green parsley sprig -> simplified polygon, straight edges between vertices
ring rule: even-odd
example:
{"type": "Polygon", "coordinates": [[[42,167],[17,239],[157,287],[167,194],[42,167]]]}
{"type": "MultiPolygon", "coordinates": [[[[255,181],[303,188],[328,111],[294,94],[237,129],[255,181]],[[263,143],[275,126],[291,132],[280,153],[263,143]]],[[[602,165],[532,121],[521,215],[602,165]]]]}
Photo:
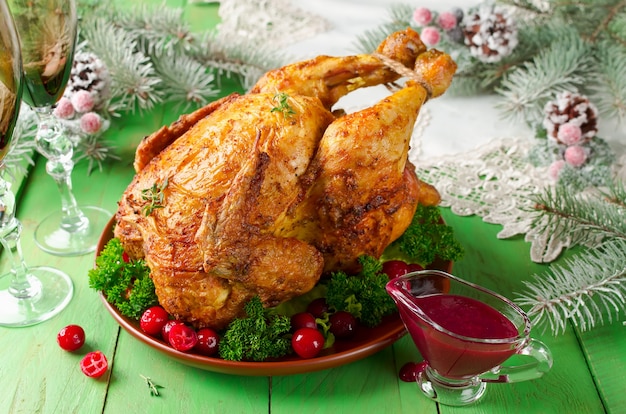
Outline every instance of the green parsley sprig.
{"type": "Polygon", "coordinates": [[[109,241],[96,259],[96,267],[88,271],[89,283],[90,287],[103,293],[109,303],[113,304],[122,315],[135,319],[139,319],[144,311],[149,307],[158,304],[158,300],[153,282],[150,276],[150,270],[143,260],[131,261],[124,261],[124,248],[118,238],[114,238],[109,241]]]}
{"type": "Polygon", "coordinates": [[[370,256],[362,256],[358,258],[363,270],[356,275],[349,275],[342,271],[334,272],[328,282],[326,300],[329,306],[338,311],[346,311],[351,313],[365,325],[372,327],[378,325],[384,316],[391,314],[397,311],[394,301],[387,293],[385,287],[390,278],[382,270],[382,262],[370,256]]]}
{"type": "Polygon", "coordinates": [[[277,102],[277,106],[273,107],[271,110],[272,113],[277,112],[281,112],[284,118],[290,118],[291,116],[296,114],[296,112],[293,108],[288,102],[289,96],[287,93],[282,92],[276,94],[273,98],[273,102],[277,102]]]}
{"type": "Polygon", "coordinates": [[[160,396],[160,394],[159,389],[164,388],[164,387],[153,382],[151,378],[140,374],[140,376],[145,382],[149,389],[151,397],[152,396],[160,396]]]}
{"type": "Polygon", "coordinates": [[[383,259],[401,259],[411,263],[418,263],[425,267],[430,264],[437,258],[446,261],[456,261],[463,256],[464,250],[454,235],[453,228],[442,222],[440,210],[437,206],[418,206],[411,223],[402,235],[388,246],[383,255],[383,259]]]}
{"type": "Polygon", "coordinates": [[[284,315],[270,315],[265,309],[260,298],[256,295],[244,307],[246,317],[236,319],[229,324],[220,342],[219,353],[223,359],[237,361],[247,360],[252,361],[261,361],[271,358],[277,358],[289,354],[291,350],[291,341],[289,337],[291,326],[290,318],[284,315]]]}
{"type": "Polygon", "coordinates": [[[168,177],[160,185],[155,183],[149,188],[141,190],[142,199],[150,202],[146,205],[142,208],[142,213],[146,216],[150,215],[154,210],[159,208],[163,208],[164,196],[164,191],[168,185],[168,177]]]}

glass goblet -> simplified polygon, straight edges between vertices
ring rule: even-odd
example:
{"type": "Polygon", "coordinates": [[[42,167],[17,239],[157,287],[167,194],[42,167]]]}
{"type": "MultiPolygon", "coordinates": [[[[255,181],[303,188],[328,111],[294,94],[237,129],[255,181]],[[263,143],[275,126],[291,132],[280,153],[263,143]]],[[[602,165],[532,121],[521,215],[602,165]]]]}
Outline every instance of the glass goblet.
{"type": "Polygon", "coordinates": [[[39,122],[38,129],[35,140],[38,152],[47,158],[46,171],[55,180],[61,195],[61,209],[44,218],[35,231],[35,241],[40,248],[49,253],[61,256],[81,255],[94,251],[102,229],[111,217],[111,213],[97,206],[85,206],[79,207],[72,191],[71,175],[73,168],[73,140],[68,131],[52,113],[53,106],[63,94],[71,71],[75,46],[77,26],[76,4],[74,0],[47,0],[43,1],[21,0],[9,0],[20,38],[22,51],[24,87],[23,99],[36,112],[39,122]]]}
{"type": "MultiPolygon", "coordinates": [[[[31,325],[47,320],[65,308],[73,296],[73,284],[68,275],[52,267],[27,267],[23,257],[20,242],[21,224],[15,217],[15,199],[8,182],[0,175],[0,242],[4,249],[3,254],[8,256],[12,264],[12,271],[0,277],[0,326],[18,327],[31,325]]],[[[22,92],[22,69],[19,43],[11,15],[6,0],[0,0],[0,174],[4,168],[3,160],[9,151],[14,140],[22,92]]]]}

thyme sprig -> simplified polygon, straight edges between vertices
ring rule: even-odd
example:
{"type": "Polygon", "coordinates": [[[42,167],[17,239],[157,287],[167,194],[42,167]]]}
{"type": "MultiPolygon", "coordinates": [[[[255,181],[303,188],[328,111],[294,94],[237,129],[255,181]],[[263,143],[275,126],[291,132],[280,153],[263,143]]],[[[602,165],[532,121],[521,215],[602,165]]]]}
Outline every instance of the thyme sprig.
{"type": "Polygon", "coordinates": [[[149,216],[154,210],[159,208],[163,208],[164,195],[164,191],[168,184],[168,177],[162,183],[158,185],[155,183],[149,188],[141,190],[142,199],[150,202],[142,208],[142,212],[145,216],[149,216]]]}
{"type": "Polygon", "coordinates": [[[286,119],[296,114],[295,110],[291,106],[288,101],[289,95],[286,93],[282,92],[276,94],[273,98],[273,102],[277,102],[277,106],[276,106],[271,109],[271,112],[281,112],[286,119]]]}
{"type": "Polygon", "coordinates": [[[147,385],[149,389],[151,397],[152,396],[160,396],[159,388],[164,388],[164,387],[153,382],[151,378],[140,374],[140,377],[144,380],[147,385]]]}

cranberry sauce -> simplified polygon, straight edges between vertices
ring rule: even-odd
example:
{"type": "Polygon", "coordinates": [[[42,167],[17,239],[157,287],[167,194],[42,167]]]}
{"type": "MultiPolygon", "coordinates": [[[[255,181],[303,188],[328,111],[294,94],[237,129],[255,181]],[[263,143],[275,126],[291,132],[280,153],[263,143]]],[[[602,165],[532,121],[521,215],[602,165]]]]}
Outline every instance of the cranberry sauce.
{"type": "Polygon", "coordinates": [[[518,331],[512,322],[494,308],[474,299],[457,295],[435,294],[413,298],[418,307],[436,324],[453,333],[468,338],[460,338],[438,329],[404,307],[400,307],[400,314],[419,351],[430,366],[443,376],[461,378],[474,376],[487,371],[500,364],[515,352],[518,331]],[[481,342],[484,340],[497,340],[490,342],[481,342]]]}

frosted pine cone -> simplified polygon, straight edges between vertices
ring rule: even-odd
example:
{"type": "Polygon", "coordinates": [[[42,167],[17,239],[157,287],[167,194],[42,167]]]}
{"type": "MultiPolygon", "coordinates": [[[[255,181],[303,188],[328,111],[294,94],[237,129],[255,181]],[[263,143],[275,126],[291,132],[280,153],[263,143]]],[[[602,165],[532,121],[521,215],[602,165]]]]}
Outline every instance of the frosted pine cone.
{"type": "Polygon", "coordinates": [[[489,63],[497,62],[506,56],[510,55],[518,43],[517,32],[516,26],[512,18],[505,10],[489,7],[483,7],[478,12],[468,14],[463,21],[465,39],[465,43],[470,49],[470,53],[481,61],[489,63]]]}
{"type": "Polygon", "coordinates": [[[555,100],[547,102],[544,108],[545,117],[543,123],[549,137],[554,139],[561,144],[567,144],[567,142],[562,142],[562,137],[569,135],[562,132],[559,136],[559,129],[563,126],[567,124],[569,128],[576,126],[580,128],[581,138],[582,143],[587,142],[593,138],[597,132],[597,109],[589,100],[586,96],[569,92],[563,92],[558,94],[555,100]]]}
{"type": "Polygon", "coordinates": [[[69,99],[77,92],[83,90],[87,91],[91,94],[94,104],[94,109],[101,109],[106,103],[110,97],[110,88],[111,78],[108,69],[101,59],[91,52],[78,52],[75,56],[69,80],[65,91],[64,96],[69,99]]]}

